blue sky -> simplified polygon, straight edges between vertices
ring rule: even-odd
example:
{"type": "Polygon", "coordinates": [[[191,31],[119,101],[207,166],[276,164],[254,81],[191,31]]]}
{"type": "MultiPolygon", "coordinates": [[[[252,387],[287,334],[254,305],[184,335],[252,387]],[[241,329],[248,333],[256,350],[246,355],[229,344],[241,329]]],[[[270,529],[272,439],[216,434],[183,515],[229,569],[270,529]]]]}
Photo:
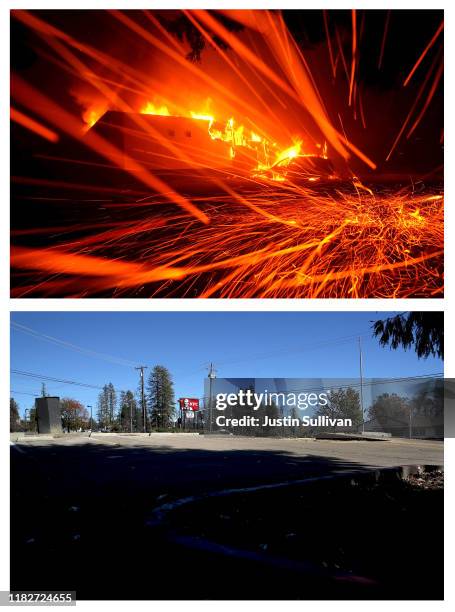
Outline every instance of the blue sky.
{"type": "MultiPolygon", "coordinates": [[[[33,329],[37,336],[11,325],[11,368],[100,386],[111,381],[118,391],[138,388],[138,374],[134,365],[165,365],[174,377],[176,398],[183,396],[202,397],[208,362],[213,361],[219,377],[301,377],[357,377],[359,372],[358,336],[361,336],[365,377],[399,377],[441,373],[444,369],[440,359],[419,360],[413,351],[382,349],[371,333],[372,321],[396,314],[379,312],[122,312],[13,312],[11,322],[33,329]],[[63,345],[44,339],[40,333],[75,346],[63,345]],[[109,356],[94,355],[91,351],[109,356]]],[[[12,395],[20,405],[21,413],[34,404],[33,394],[40,394],[41,380],[12,374],[11,379],[12,395]]],[[[46,382],[48,394],[76,398],[84,404],[96,406],[98,391],[68,384],[46,382]]]]}

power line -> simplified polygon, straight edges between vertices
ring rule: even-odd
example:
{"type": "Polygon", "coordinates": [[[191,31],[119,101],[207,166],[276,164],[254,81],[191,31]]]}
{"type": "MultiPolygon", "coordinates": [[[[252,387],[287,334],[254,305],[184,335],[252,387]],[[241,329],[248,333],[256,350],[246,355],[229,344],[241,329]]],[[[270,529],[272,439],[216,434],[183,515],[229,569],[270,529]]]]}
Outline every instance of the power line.
{"type": "Polygon", "coordinates": [[[74,385],[89,388],[102,390],[104,387],[96,385],[64,379],[57,378],[41,374],[34,373],[12,369],[10,373],[26,377],[36,378],[45,381],[56,382],[65,384],[70,385],[74,385]]]}
{"type": "MultiPolygon", "coordinates": [[[[367,336],[371,331],[370,329],[360,334],[359,333],[321,341],[303,346],[294,348],[284,347],[275,351],[257,354],[242,358],[223,361],[218,361],[218,365],[233,365],[252,360],[267,359],[282,354],[300,353],[305,351],[348,343],[352,340],[367,336]]],[[[105,353],[103,353],[84,348],[64,340],[48,335],[11,320],[11,325],[16,329],[31,336],[86,355],[120,365],[128,367],[136,367],[138,363],[105,353]]],[[[404,317],[409,312],[403,312],[385,318],[384,320],[389,320],[396,317],[404,317]]],[[[194,374],[198,373],[203,368],[199,368],[194,374]]],[[[185,373],[185,378],[191,374],[185,373]]]]}
{"type": "MultiPolygon", "coordinates": [[[[428,374],[409,377],[376,379],[373,380],[365,379],[357,383],[352,380],[349,384],[341,385],[335,384],[329,385],[335,390],[339,390],[363,388],[398,383],[406,383],[424,381],[430,379],[444,380],[444,373],[436,373],[434,374],[428,374]]],[[[324,383],[319,384],[321,385],[302,388],[294,388],[283,390],[267,390],[267,394],[278,395],[295,394],[313,392],[319,392],[324,388],[324,383]]],[[[199,399],[203,401],[205,408],[209,406],[211,402],[211,389],[208,395],[200,396],[199,399]]],[[[336,383],[337,378],[328,379],[336,383]]],[[[347,380],[341,378],[337,380],[347,380]]],[[[332,391],[330,387],[327,391],[332,391]]]]}
{"type": "MultiPolygon", "coordinates": [[[[229,360],[220,363],[226,365],[238,363],[251,360],[272,357],[283,352],[287,354],[294,352],[302,352],[339,344],[343,344],[367,335],[366,331],[364,334],[354,334],[310,344],[294,349],[285,348],[269,353],[246,357],[238,360],[229,360]]],[[[121,364],[130,366],[135,363],[116,358],[110,355],[89,350],[41,333],[15,322],[10,322],[14,327],[24,332],[81,352],[87,353],[100,358],[105,358],[121,364]]],[[[46,375],[17,370],[12,369],[11,372],[17,375],[35,378],[43,381],[54,382],[66,385],[74,385],[86,388],[102,390],[103,386],[86,383],[53,377],[46,375]]],[[[417,377],[397,379],[390,379],[391,382],[414,380],[419,378],[443,376],[443,374],[436,374],[417,377]]],[[[385,318],[388,320],[397,317],[405,316],[408,313],[396,313],[398,314],[385,318]]],[[[373,384],[384,384],[388,381],[386,379],[371,383],[365,383],[366,385],[373,384]]],[[[134,367],[141,371],[141,378],[143,383],[143,371],[147,366],[134,367]]],[[[24,392],[20,392],[16,391],[15,393],[27,394],[24,392]]],[[[28,393],[28,395],[39,396],[34,394],[28,393]]],[[[141,402],[145,407],[145,400],[141,402]]],[[[198,372],[203,368],[198,368],[198,372]]]]}
{"type": "Polygon", "coordinates": [[[10,389],[10,393],[26,395],[35,397],[39,397],[39,394],[27,392],[12,390],[14,389],[10,389]]]}
{"type": "Polygon", "coordinates": [[[288,354],[304,352],[320,348],[324,348],[328,346],[340,345],[346,343],[356,340],[360,337],[367,336],[366,332],[362,334],[357,333],[347,336],[331,339],[333,340],[326,340],[293,348],[286,348],[284,347],[276,351],[251,355],[237,359],[216,362],[220,365],[230,365],[253,360],[270,358],[282,354],[288,354]]]}
{"type": "MultiPolygon", "coordinates": [[[[223,361],[217,361],[218,364],[223,366],[228,365],[233,365],[253,360],[267,359],[282,354],[287,354],[302,353],[311,350],[315,350],[320,348],[324,348],[328,346],[340,346],[351,342],[360,338],[368,337],[372,335],[372,331],[370,327],[369,329],[363,332],[345,336],[341,336],[336,338],[323,340],[303,346],[291,348],[287,347],[283,347],[275,351],[250,355],[242,358],[223,361]]],[[[407,310],[406,312],[398,313],[385,318],[382,320],[387,321],[399,317],[403,317],[410,313],[407,310]]]]}
{"type": "MultiPolygon", "coordinates": [[[[363,388],[397,383],[416,382],[428,379],[443,379],[445,373],[434,373],[436,374],[431,374],[394,378],[363,379],[362,382],[356,382],[358,378],[342,378],[330,377],[320,380],[333,381],[334,384],[332,386],[338,390],[350,388],[358,388],[362,385],[363,388]],[[341,381],[348,380],[352,382],[340,385],[336,384],[337,380],[341,381]]],[[[270,393],[300,393],[312,391],[320,391],[324,382],[320,385],[302,388],[292,388],[285,391],[267,391],[270,393]]]]}
{"type": "Polygon", "coordinates": [[[87,355],[96,358],[127,367],[131,367],[135,366],[137,362],[131,361],[105,353],[98,352],[93,350],[84,348],[69,342],[37,331],[27,326],[11,321],[12,328],[37,338],[67,349],[87,355]]]}

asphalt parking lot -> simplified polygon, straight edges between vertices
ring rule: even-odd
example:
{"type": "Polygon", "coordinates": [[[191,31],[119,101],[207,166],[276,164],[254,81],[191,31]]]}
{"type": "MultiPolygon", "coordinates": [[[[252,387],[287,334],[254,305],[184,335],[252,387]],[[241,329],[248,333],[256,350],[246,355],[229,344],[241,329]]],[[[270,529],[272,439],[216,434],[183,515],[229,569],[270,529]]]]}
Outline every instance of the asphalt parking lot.
{"type": "MultiPolygon", "coordinates": [[[[186,496],[235,487],[246,487],[356,470],[403,465],[443,465],[443,443],[438,441],[399,440],[366,442],[300,439],[248,438],[225,436],[193,436],[185,434],[141,436],[96,434],[91,436],[64,436],[56,439],[30,438],[11,442],[11,589],[76,589],[80,598],[136,598],[134,586],[140,575],[142,582],[136,596],[146,598],[186,598],[185,590],[171,596],[172,580],[164,578],[162,569],[156,569],[157,557],[167,556],[169,563],[177,562],[171,550],[150,539],[143,527],[152,510],[161,504],[186,496]],[[151,596],[148,583],[142,580],[152,570],[158,579],[151,596]],[[112,581],[112,573],[122,567],[122,581],[112,581]],[[145,567],[140,554],[147,554],[148,560],[145,567]]],[[[203,597],[205,591],[202,582],[194,597],[203,597]]],[[[187,562],[197,563],[193,555],[187,562]]]]}

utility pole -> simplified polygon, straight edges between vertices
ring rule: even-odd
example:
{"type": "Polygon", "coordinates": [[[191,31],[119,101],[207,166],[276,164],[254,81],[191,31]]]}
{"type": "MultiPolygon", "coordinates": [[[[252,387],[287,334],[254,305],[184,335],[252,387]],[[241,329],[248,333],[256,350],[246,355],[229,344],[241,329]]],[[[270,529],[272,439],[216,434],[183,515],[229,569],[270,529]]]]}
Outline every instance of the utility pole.
{"type": "Polygon", "coordinates": [[[362,433],[364,433],[365,429],[364,411],[363,392],[363,359],[361,341],[360,335],[358,339],[359,347],[359,356],[360,378],[360,398],[362,417],[362,433]]]}
{"type": "Polygon", "coordinates": [[[209,383],[209,430],[211,433],[212,429],[212,387],[213,381],[216,377],[216,371],[214,368],[213,363],[210,363],[209,374],[208,373],[209,383]]]}
{"type": "Polygon", "coordinates": [[[136,370],[140,371],[141,393],[142,414],[143,422],[143,430],[144,434],[147,430],[146,421],[146,408],[145,404],[144,381],[144,369],[148,369],[148,366],[138,366],[140,367],[135,367],[136,370]]]}
{"type": "Polygon", "coordinates": [[[91,405],[87,405],[87,408],[90,408],[90,431],[94,430],[93,429],[92,411],[92,407],[91,405]]]}

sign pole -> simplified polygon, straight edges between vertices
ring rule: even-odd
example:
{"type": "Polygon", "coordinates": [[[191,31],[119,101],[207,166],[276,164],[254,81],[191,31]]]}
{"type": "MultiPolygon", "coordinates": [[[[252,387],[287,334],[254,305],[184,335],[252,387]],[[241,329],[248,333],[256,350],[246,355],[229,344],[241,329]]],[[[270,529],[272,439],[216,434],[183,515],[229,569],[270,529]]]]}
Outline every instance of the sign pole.
{"type": "Polygon", "coordinates": [[[363,358],[361,342],[361,337],[358,338],[359,350],[359,355],[360,377],[360,400],[362,416],[362,434],[365,430],[365,417],[364,413],[363,390],[363,358]]]}

